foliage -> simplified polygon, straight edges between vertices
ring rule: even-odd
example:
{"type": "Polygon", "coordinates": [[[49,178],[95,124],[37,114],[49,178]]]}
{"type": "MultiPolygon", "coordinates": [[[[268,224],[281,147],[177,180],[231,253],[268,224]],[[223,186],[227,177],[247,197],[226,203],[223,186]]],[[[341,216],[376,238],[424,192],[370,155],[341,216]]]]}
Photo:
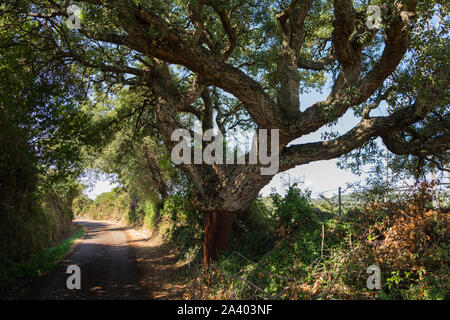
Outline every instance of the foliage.
{"type": "Polygon", "coordinates": [[[82,147],[89,138],[89,120],[80,108],[84,95],[84,86],[67,65],[61,64],[50,56],[48,51],[35,49],[43,39],[29,38],[30,32],[36,28],[36,24],[29,21],[18,21],[9,14],[1,14],[0,19],[0,240],[0,265],[21,261],[40,250],[71,230],[71,202],[75,195],[80,191],[75,180],[83,165],[82,147]]]}
{"type": "Polygon", "coordinates": [[[282,238],[289,236],[293,232],[306,227],[313,227],[316,222],[313,210],[310,205],[310,191],[304,192],[295,184],[288,189],[287,194],[283,197],[276,193],[272,194],[271,197],[275,208],[274,217],[278,223],[276,232],[282,238]]]}
{"type": "MultiPolygon", "coordinates": [[[[206,272],[197,273],[189,286],[185,298],[216,299],[334,299],[448,299],[449,285],[449,240],[450,225],[447,213],[432,208],[433,183],[422,183],[409,199],[399,198],[385,202],[368,202],[358,209],[349,210],[341,216],[334,215],[330,217],[320,216],[303,205],[304,194],[294,187],[290,188],[285,197],[277,196],[273,207],[264,206],[259,214],[265,217],[268,211],[283,213],[287,207],[286,203],[288,198],[293,215],[303,209],[308,218],[302,226],[284,237],[271,237],[272,244],[262,246],[265,250],[254,255],[253,246],[244,244],[240,246],[234,245],[234,251],[216,263],[206,272]],[[366,287],[366,269],[373,264],[379,265],[382,272],[382,290],[369,291],[366,287]],[[321,229],[322,224],[324,228],[323,247],[321,229]]],[[[274,228],[280,227],[279,220],[264,220],[274,228]]],[[[263,202],[259,200],[256,207],[260,207],[263,202]]],[[[255,233],[255,239],[259,239],[259,234],[255,233]]]]}
{"type": "Polygon", "coordinates": [[[179,193],[167,198],[160,212],[161,219],[158,228],[159,232],[167,242],[172,244],[181,260],[185,259],[189,256],[192,259],[200,259],[199,255],[203,237],[203,224],[202,217],[199,211],[194,209],[189,195],[179,193]]]}
{"type": "Polygon", "coordinates": [[[409,199],[396,202],[376,203],[365,209],[367,215],[365,219],[371,225],[367,230],[366,244],[373,252],[376,264],[390,275],[386,278],[389,295],[394,298],[398,297],[405,298],[412,293],[408,291],[420,291],[415,294],[416,298],[426,298],[430,289],[434,292],[430,295],[442,299],[448,294],[450,286],[448,279],[449,252],[448,243],[450,232],[450,220],[448,214],[433,208],[432,204],[434,195],[433,190],[434,182],[420,184],[418,191],[409,199]]]}
{"type": "Polygon", "coordinates": [[[271,198],[267,197],[268,198],[260,198],[256,199],[250,208],[249,212],[244,212],[236,216],[232,232],[232,236],[233,240],[231,246],[231,250],[236,251],[244,252],[248,253],[249,257],[253,259],[259,257],[270,250],[273,246],[274,240],[277,236],[276,227],[273,221],[273,202],[271,198]]]}
{"type": "Polygon", "coordinates": [[[72,207],[74,217],[78,217],[85,216],[90,207],[94,201],[84,194],[80,195],[74,199],[72,207]]]}
{"type": "Polygon", "coordinates": [[[158,203],[156,203],[148,201],[144,201],[142,207],[141,205],[141,209],[144,213],[144,216],[143,223],[146,228],[150,230],[154,229],[156,226],[160,208],[158,203]]]}
{"type": "Polygon", "coordinates": [[[80,195],[75,201],[76,206],[74,209],[79,219],[84,217],[96,220],[105,220],[133,222],[135,218],[134,212],[130,207],[130,197],[122,188],[114,188],[112,191],[100,194],[94,201],[88,201],[84,195],[80,195]]]}
{"type": "Polygon", "coordinates": [[[23,198],[23,201],[18,208],[7,208],[2,214],[2,222],[0,226],[0,236],[2,240],[0,244],[0,265],[8,264],[12,262],[18,262],[22,261],[34,253],[50,245],[72,231],[72,205],[73,195],[50,189],[45,195],[36,196],[36,193],[31,195],[31,198],[23,198]]]}
{"type": "MultiPolygon", "coordinates": [[[[4,288],[19,280],[31,278],[44,274],[55,268],[59,262],[67,253],[74,242],[74,241],[83,236],[85,231],[82,227],[72,236],[56,246],[45,249],[33,255],[24,261],[19,263],[17,262],[11,262],[4,266],[0,271],[0,287],[4,288]]],[[[0,291],[0,295],[4,292],[0,291]]]]}

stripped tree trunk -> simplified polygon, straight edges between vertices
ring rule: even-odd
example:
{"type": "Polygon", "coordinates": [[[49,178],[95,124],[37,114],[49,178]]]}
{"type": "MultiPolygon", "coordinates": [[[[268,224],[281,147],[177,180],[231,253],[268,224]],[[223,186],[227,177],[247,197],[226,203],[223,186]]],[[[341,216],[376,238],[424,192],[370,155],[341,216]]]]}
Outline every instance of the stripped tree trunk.
{"type": "Polygon", "coordinates": [[[204,212],[204,264],[206,268],[210,265],[210,263],[216,260],[220,254],[229,249],[230,232],[235,215],[233,212],[225,212],[213,211],[213,212],[204,212]]]}

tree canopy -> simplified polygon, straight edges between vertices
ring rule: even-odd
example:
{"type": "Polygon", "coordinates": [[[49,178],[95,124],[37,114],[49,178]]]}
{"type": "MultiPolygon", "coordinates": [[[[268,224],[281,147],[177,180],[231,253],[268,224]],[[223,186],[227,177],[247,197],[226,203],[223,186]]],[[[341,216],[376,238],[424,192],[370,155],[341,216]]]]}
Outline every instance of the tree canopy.
{"type": "MultiPolygon", "coordinates": [[[[105,109],[104,128],[98,136],[106,135],[112,127],[133,119],[138,144],[148,145],[144,139],[150,137],[160,147],[170,152],[177,142],[171,140],[172,133],[181,127],[193,131],[197,122],[204,130],[215,128],[224,133],[235,128],[279,129],[279,148],[280,172],[315,161],[335,158],[349,154],[357,157],[365,150],[366,159],[370,160],[374,139],[380,138],[391,152],[411,161],[445,167],[450,143],[448,105],[448,5],[443,1],[422,1],[410,0],[392,1],[310,0],[274,1],[254,0],[250,1],[188,0],[164,1],[87,0],[74,2],[53,0],[39,1],[9,0],[0,5],[4,31],[14,25],[27,26],[20,35],[16,33],[1,40],[0,47],[9,47],[22,42],[28,43],[50,62],[69,68],[71,73],[105,109]],[[360,121],[344,135],[331,135],[324,140],[311,143],[290,144],[294,140],[314,132],[325,126],[332,126],[350,109],[360,121]],[[308,91],[329,89],[328,97],[305,108],[301,96],[308,91]],[[372,14],[368,9],[368,4],[379,6],[381,24],[375,27],[368,22],[372,14]],[[384,101],[390,106],[386,116],[371,116],[371,112],[384,101]],[[118,96],[127,96],[129,100],[121,108],[107,102],[118,96]],[[69,4],[79,5],[81,15],[68,9],[69,4]],[[79,18],[81,24],[75,28],[67,23],[79,18]]],[[[176,166],[193,182],[195,207],[205,213],[205,228],[228,233],[233,214],[247,209],[273,175],[260,175],[260,168],[265,165],[259,164],[180,164],[176,166]]],[[[219,249],[226,245],[226,238],[214,239],[212,235],[205,238],[219,249]]]]}

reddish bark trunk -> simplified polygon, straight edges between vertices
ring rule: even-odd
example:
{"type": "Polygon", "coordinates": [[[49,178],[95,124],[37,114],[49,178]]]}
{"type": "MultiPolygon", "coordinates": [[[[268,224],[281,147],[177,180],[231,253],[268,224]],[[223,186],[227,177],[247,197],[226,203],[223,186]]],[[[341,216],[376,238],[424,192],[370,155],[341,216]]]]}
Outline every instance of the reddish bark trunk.
{"type": "Polygon", "coordinates": [[[212,212],[204,212],[204,265],[207,269],[211,262],[217,260],[219,254],[229,249],[229,245],[230,233],[235,214],[231,212],[221,212],[216,211],[212,212]]]}

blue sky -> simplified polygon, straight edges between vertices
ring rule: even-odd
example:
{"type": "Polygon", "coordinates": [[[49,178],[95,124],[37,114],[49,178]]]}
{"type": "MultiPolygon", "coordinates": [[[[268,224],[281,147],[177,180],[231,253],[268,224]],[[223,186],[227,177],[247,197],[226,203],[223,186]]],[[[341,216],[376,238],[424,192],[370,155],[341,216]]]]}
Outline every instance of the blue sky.
{"type": "MultiPolygon", "coordinates": [[[[261,190],[261,195],[265,196],[271,193],[272,188],[275,188],[277,192],[283,193],[283,182],[291,180],[292,183],[298,180],[304,183],[303,186],[311,190],[314,196],[320,193],[325,192],[326,197],[338,193],[337,189],[341,186],[344,190],[347,183],[359,181],[364,179],[364,175],[358,176],[354,174],[349,170],[343,170],[338,168],[336,164],[339,159],[333,159],[329,160],[318,161],[299,166],[274,176],[270,183],[261,190]]],[[[353,128],[360,120],[353,115],[353,110],[348,110],[332,129],[340,134],[342,134],[353,128]]],[[[329,92],[321,93],[315,92],[303,95],[301,99],[302,105],[302,111],[317,101],[325,100],[329,92]]],[[[321,134],[331,129],[324,127],[317,131],[293,141],[294,144],[321,141],[321,134]]],[[[372,115],[383,115],[384,104],[380,104],[378,110],[372,111],[372,115]]]]}

